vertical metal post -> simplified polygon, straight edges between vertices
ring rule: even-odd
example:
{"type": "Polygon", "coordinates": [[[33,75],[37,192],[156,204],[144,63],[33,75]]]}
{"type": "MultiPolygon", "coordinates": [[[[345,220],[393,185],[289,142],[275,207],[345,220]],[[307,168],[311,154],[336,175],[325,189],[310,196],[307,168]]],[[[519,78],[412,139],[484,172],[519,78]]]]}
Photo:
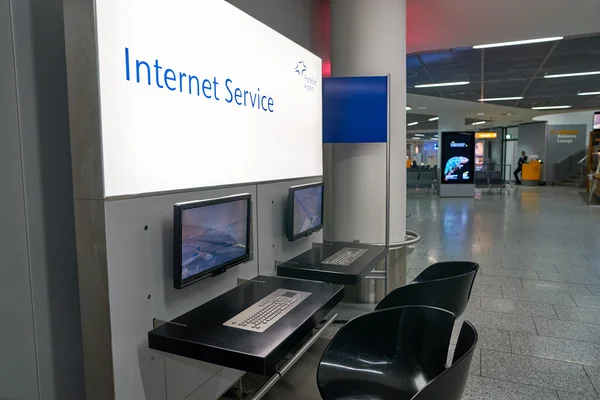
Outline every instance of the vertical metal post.
{"type": "Polygon", "coordinates": [[[391,122],[391,76],[389,73],[387,76],[387,129],[386,152],[386,198],[385,221],[385,245],[388,250],[388,253],[385,258],[385,294],[389,293],[388,292],[390,280],[389,250],[390,242],[390,214],[391,190],[390,186],[391,182],[391,170],[390,166],[391,158],[391,136],[390,132],[391,122]]]}

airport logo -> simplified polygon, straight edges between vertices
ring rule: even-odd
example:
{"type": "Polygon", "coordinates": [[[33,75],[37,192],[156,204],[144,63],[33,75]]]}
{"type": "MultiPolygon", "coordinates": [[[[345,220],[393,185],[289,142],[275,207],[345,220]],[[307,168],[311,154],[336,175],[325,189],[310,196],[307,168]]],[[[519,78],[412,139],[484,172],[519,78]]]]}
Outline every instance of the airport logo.
{"type": "Polygon", "coordinates": [[[305,90],[310,92],[314,92],[317,84],[317,81],[313,78],[309,76],[309,70],[304,61],[297,61],[295,66],[294,73],[298,75],[301,79],[304,85],[305,90]]]}

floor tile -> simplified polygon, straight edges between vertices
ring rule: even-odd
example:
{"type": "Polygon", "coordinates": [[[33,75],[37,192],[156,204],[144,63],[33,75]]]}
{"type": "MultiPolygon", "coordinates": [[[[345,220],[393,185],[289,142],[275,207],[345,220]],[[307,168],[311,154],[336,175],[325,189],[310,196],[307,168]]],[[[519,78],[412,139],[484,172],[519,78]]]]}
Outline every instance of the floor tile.
{"type": "Polygon", "coordinates": [[[483,311],[489,311],[514,314],[536,316],[548,318],[557,318],[556,314],[551,304],[543,303],[537,303],[517,300],[505,299],[498,299],[485,297],[481,297],[480,309],[483,311]]]}
{"type": "Polygon", "coordinates": [[[520,355],[498,352],[482,349],[482,358],[481,362],[482,376],[503,380],[569,392],[594,395],[595,391],[582,365],[520,355]]]}
{"type": "Polygon", "coordinates": [[[491,297],[494,298],[503,298],[503,289],[499,286],[476,286],[474,285],[472,289],[471,296],[491,297]]]}
{"type": "Polygon", "coordinates": [[[566,283],[562,282],[555,282],[540,280],[529,280],[523,279],[522,284],[525,289],[537,289],[551,291],[556,291],[570,293],[572,294],[589,295],[591,294],[587,287],[581,284],[566,283]]]}
{"type": "MultiPolygon", "coordinates": [[[[497,286],[510,287],[523,288],[522,284],[520,279],[514,278],[494,276],[478,275],[475,280],[475,284],[483,286],[497,286]]],[[[588,290],[587,294],[590,294],[588,290]]]]}
{"type": "Polygon", "coordinates": [[[501,267],[482,267],[480,270],[480,274],[484,276],[509,277],[507,278],[522,278],[535,280],[539,279],[537,272],[533,270],[522,270],[512,269],[501,267]]]}
{"type": "Polygon", "coordinates": [[[600,285],[600,279],[596,276],[589,276],[584,274],[568,273],[555,273],[542,271],[538,271],[538,275],[540,280],[542,280],[568,283],[600,285]]]}
{"type": "Polygon", "coordinates": [[[588,376],[596,390],[597,393],[600,393],[600,367],[596,367],[586,366],[584,368],[588,376]]]}
{"type": "Polygon", "coordinates": [[[519,270],[538,271],[554,272],[558,272],[554,264],[546,261],[519,262],[503,261],[502,268],[519,270]]]}
{"type": "MultiPolygon", "coordinates": [[[[557,314],[559,319],[566,321],[581,322],[583,323],[596,324],[600,325],[600,309],[587,308],[579,307],[574,307],[558,305],[554,305],[554,308],[557,314]]],[[[543,315],[539,315],[543,317],[543,315]]]]}
{"type": "Polygon", "coordinates": [[[483,377],[470,376],[463,395],[462,400],[554,400],[558,399],[556,391],[548,389],[543,389],[538,387],[520,384],[483,377]]]}
{"type": "Polygon", "coordinates": [[[583,307],[600,309],[600,296],[589,296],[573,295],[573,298],[575,302],[578,307],[583,307]]]}
{"type": "Polygon", "coordinates": [[[588,289],[592,294],[596,296],[600,296],[600,285],[586,285],[588,289]]]}
{"type": "Polygon", "coordinates": [[[570,294],[562,292],[555,292],[533,289],[526,289],[504,288],[503,291],[504,298],[509,299],[521,300],[553,304],[558,304],[574,306],[575,304],[570,294]]]}
{"type": "Polygon", "coordinates": [[[538,317],[533,317],[538,334],[542,336],[562,338],[580,341],[585,341],[600,344],[600,325],[576,322],[542,318],[538,317]]]}
{"type": "Polygon", "coordinates": [[[483,311],[468,311],[464,313],[463,318],[473,324],[477,329],[482,328],[506,330],[514,332],[532,333],[535,334],[536,330],[532,317],[526,316],[502,313],[483,311]]]}
{"type": "Polygon", "coordinates": [[[562,400],[597,400],[599,396],[587,394],[580,394],[574,393],[560,392],[559,390],[559,399],[562,400]]]}
{"type": "Polygon", "coordinates": [[[510,341],[513,353],[518,354],[580,364],[598,366],[600,362],[600,345],[593,343],[551,337],[510,333],[510,341]]]}

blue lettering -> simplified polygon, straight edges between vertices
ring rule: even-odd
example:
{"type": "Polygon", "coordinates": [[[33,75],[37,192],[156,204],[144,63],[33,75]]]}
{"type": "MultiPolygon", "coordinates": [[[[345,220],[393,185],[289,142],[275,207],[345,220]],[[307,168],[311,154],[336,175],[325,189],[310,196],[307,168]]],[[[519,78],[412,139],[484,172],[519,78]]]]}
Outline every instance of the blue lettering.
{"type": "Polygon", "coordinates": [[[267,111],[267,108],[265,108],[264,101],[266,98],[266,96],[262,96],[261,101],[260,103],[263,110],[266,111],[267,111]]]}
{"type": "Polygon", "coordinates": [[[169,85],[169,81],[176,81],[176,77],[174,71],[171,69],[167,69],[166,71],[165,69],[164,76],[165,84],[168,89],[172,91],[176,90],[176,87],[172,87],[169,85]]]}
{"type": "Polygon", "coordinates": [[[183,87],[182,89],[183,83],[183,79],[186,75],[186,73],[184,73],[180,72],[179,75],[180,89],[180,93],[182,93],[183,87]]]}
{"type": "Polygon", "coordinates": [[[201,95],[200,94],[200,86],[199,81],[197,77],[192,75],[190,75],[188,76],[189,86],[189,93],[191,96],[192,92],[192,80],[195,80],[196,82],[196,86],[197,96],[201,95]]]}
{"type": "Polygon", "coordinates": [[[129,81],[130,81],[130,71],[129,52],[129,48],[125,47],[125,54],[126,72],[126,80],[129,81]]]}
{"type": "Polygon", "coordinates": [[[213,93],[215,100],[219,101],[219,98],[217,96],[217,87],[218,83],[216,77],[214,77],[213,84],[213,93]]]}
{"type": "Polygon", "coordinates": [[[148,80],[148,85],[150,86],[151,84],[150,67],[147,62],[136,60],[136,69],[137,79],[137,83],[140,83],[140,66],[143,65],[146,67],[148,80]]]}
{"type": "Polygon", "coordinates": [[[227,79],[225,82],[225,85],[227,90],[229,94],[229,99],[224,100],[228,103],[231,103],[233,100],[233,94],[230,88],[229,87],[229,83],[233,82],[232,81],[231,79],[227,79]]]}
{"type": "MultiPolygon", "coordinates": [[[[159,88],[163,88],[163,87],[160,82],[159,73],[159,72],[162,67],[160,66],[159,65],[158,59],[156,59],[154,65],[156,73],[156,83],[159,88]]],[[[166,73],[165,71],[165,75],[166,77],[166,73]]],[[[166,78],[165,79],[166,81],[166,78]]],[[[168,85],[167,86],[168,88],[168,85]]]]}
{"type": "Polygon", "coordinates": [[[210,99],[211,97],[210,93],[208,95],[206,91],[208,90],[210,91],[211,89],[211,83],[208,79],[204,79],[202,87],[203,93],[205,97],[210,99]]]}
{"type": "MultiPolygon", "coordinates": [[[[132,73],[131,69],[135,59],[135,71],[137,83],[147,83],[149,87],[154,85],[159,88],[166,88],[171,91],[176,91],[178,80],[179,92],[183,93],[185,81],[184,80],[187,76],[188,90],[189,95],[194,95],[194,89],[198,97],[201,93],[205,98],[220,101],[218,94],[219,90],[218,88],[219,82],[216,76],[207,79],[182,72],[177,72],[173,69],[161,66],[158,59],[152,64],[143,60],[137,59],[131,55],[130,47],[124,47],[125,53],[125,78],[128,82],[132,80],[132,73]]],[[[224,98],[227,103],[234,103],[241,106],[274,113],[274,99],[262,94],[260,88],[256,88],[256,92],[233,86],[233,79],[226,79],[225,82],[226,93],[224,98]]],[[[314,84],[306,79],[306,84],[314,84]]]]}

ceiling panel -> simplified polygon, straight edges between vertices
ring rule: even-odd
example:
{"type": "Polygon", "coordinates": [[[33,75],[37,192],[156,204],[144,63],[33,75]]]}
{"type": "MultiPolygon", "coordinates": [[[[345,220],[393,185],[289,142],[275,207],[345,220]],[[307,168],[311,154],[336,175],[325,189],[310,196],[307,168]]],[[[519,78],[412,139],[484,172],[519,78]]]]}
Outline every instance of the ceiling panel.
{"type": "MultiPolygon", "coordinates": [[[[510,103],[499,102],[498,104],[528,108],[535,106],[553,105],[557,102],[570,102],[574,109],[595,108],[600,100],[593,96],[576,96],[579,91],[600,91],[600,75],[579,77],[548,79],[542,77],[547,74],[595,71],[600,69],[600,34],[581,37],[570,37],[558,42],[553,42],[486,49],[484,68],[484,98],[521,96],[524,92],[525,99],[518,102],[510,103]]],[[[481,96],[481,61],[482,51],[469,48],[461,48],[407,56],[407,82],[408,92],[422,95],[472,101],[477,101],[481,96]],[[468,80],[471,84],[462,86],[418,89],[414,85],[433,82],[438,83],[468,80]]]]}

